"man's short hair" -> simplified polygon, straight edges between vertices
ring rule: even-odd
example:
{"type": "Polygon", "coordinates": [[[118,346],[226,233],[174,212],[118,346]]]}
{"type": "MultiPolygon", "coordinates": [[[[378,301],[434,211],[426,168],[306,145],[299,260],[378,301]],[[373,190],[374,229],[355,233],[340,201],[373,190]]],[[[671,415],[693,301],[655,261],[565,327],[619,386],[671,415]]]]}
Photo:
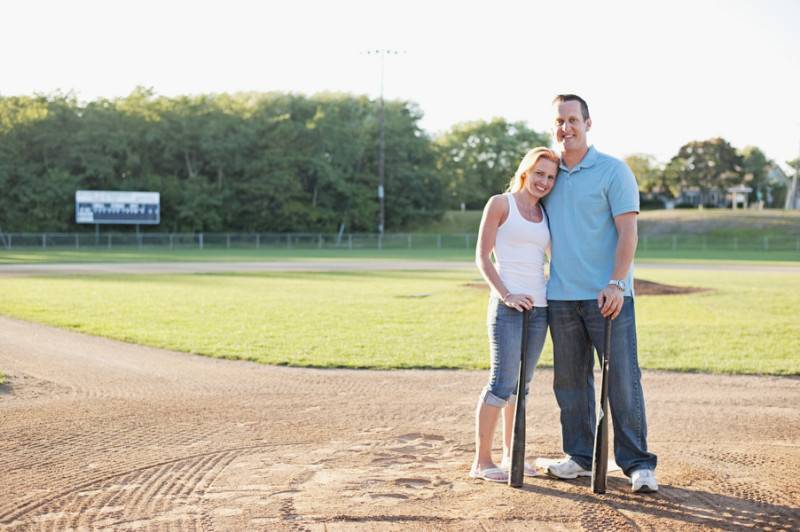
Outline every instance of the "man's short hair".
{"type": "Polygon", "coordinates": [[[558,94],[553,100],[553,104],[566,102],[569,101],[576,101],[580,102],[581,109],[581,113],[584,121],[588,120],[590,117],[588,105],[584,99],[577,95],[573,94],[558,94]]]}

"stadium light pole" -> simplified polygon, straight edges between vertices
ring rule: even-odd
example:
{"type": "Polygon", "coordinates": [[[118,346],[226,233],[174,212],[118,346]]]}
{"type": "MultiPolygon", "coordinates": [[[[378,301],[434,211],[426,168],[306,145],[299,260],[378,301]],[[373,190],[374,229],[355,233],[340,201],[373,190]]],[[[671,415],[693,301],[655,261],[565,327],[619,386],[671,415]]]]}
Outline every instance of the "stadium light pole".
{"type": "Polygon", "coordinates": [[[388,49],[376,49],[365,52],[369,55],[377,55],[380,59],[380,84],[379,107],[379,158],[378,165],[379,181],[377,194],[379,201],[379,213],[378,232],[380,237],[384,235],[385,221],[385,176],[384,172],[385,162],[385,142],[384,123],[385,119],[384,92],[384,60],[386,55],[401,55],[404,51],[388,49]]]}
{"type": "Polygon", "coordinates": [[[800,144],[798,144],[798,157],[797,162],[798,164],[793,177],[791,184],[788,188],[785,204],[785,210],[794,210],[798,208],[797,202],[798,190],[797,192],[798,181],[798,177],[800,174],[800,144]]]}

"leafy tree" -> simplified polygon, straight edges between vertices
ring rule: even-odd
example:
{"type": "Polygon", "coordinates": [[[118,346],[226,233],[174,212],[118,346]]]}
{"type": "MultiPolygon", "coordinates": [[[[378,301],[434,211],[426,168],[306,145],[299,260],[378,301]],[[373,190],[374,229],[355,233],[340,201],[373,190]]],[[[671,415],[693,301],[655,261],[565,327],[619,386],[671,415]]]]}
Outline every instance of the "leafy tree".
{"type": "Polygon", "coordinates": [[[744,184],[745,184],[753,189],[750,195],[750,201],[756,201],[763,200],[767,197],[768,179],[768,174],[773,164],[759,148],[754,146],[747,146],[739,151],[742,158],[742,171],[744,184]]]}
{"type": "MultiPolygon", "coordinates": [[[[150,89],[138,88],[125,98],[80,103],[71,95],[0,98],[0,185],[6,193],[0,196],[0,226],[5,230],[73,230],[85,228],[74,224],[73,201],[76,189],[157,190],[162,198],[161,227],[152,230],[189,231],[334,231],[343,225],[352,231],[374,231],[377,223],[378,137],[376,101],[344,94],[303,95],[275,93],[250,93],[168,97],[158,96],[150,89]]],[[[418,126],[422,113],[410,102],[386,102],[386,164],[387,228],[394,231],[440,215],[445,204],[433,143],[418,126]]]]}
{"type": "Polygon", "coordinates": [[[509,122],[501,118],[495,118],[490,121],[477,121],[459,124],[455,126],[436,140],[438,151],[438,165],[444,180],[450,206],[455,208],[462,204],[471,209],[480,209],[490,196],[504,191],[524,154],[529,150],[538,146],[549,146],[549,135],[532,130],[523,122],[509,122]]]}
{"type": "Polygon", "coordinates": [[[672,186],[676,186],[681,189],[692,187],[696,187],[703,191],[715,189],[722,189],[742,183],[742,157],[727,141],[721,138],[715,138],[703,141],[695,141],[688,143],[681,147],[678,154],[672,158],[666,169],[667,181],[672,186]]]}
{"type": "Polygon", "coordinates": [[[664,174],[663,170],[652,155],[644,154],[634,154],[625,158],[625,162],[630,168],[636,177],[641,192],[649,194],[669,194],[669,190],[664,180],[664,174]]]}

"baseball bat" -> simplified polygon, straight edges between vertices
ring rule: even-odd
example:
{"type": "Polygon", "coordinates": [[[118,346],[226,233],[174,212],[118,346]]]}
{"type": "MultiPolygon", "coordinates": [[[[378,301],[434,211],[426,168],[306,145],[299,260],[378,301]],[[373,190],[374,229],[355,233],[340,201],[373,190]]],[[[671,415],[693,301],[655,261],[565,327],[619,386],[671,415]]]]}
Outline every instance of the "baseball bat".
{"type": "Polygon", "coordinates": [[[526,367],[526,358],[528,333],[529,311],[523,309],[521,352],[517,390],[515,415],[513,425],[511,448],[511,461],[508,482],[509,486],[517,488],[522,487],[524,480],[524,465],[526,430],[525,389],[526,367]]]}
{"type": "Polygon", "coordinates": [[[604,341],[601,374],[600,410],[597,422],[592,469],[592,491],[597,494],[603,494],[606,490],[608,449],[608,375],[610,362],[611,344],[612,320],[608,317],[605,322],[604,341]]]}

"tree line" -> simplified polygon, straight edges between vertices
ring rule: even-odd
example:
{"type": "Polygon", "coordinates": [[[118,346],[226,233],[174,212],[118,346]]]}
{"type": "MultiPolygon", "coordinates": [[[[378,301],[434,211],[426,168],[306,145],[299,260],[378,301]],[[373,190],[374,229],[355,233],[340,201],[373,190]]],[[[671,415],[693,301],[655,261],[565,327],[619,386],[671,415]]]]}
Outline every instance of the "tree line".
{"type": "MultiPolygon", "coordinates": [[[[7,231],[72,231],[82,229],[74,223],[74,195],[76,190],[136,190],[161,192],[161,231],[335,231],[343,227],[350,231],[375,232],[378,213],[378,103],[365,97],[340,94],[305,95],[278,93],[235,94],[165,97],[139,88],[127,97],[80,103],[70,94],[41,95],[28,97],[0,97],[0,228],[7,231]]],[[[444,210],[462,204],[477,209],[489,195],[503,189],[519,158],[528,148],[548,143],[546,135],[535,133],[522,123],[509,123],[501,119],[458,126],[436,140],[418,126],[423,112],[412,102],[390,101],[385,102],[385,186],[387,231],[418,227],[440,217],[444,210]]]]}
{"type": "MultiPolygon", "coordinates": [[[[140,87],[126,97],[80,102],[71,94],[0,97],[0,227],[5,231],[73,231],[92,228],[75,224],[74,199],[75,190],[127,190],[156,191],[161,193],[161,225],[154,230],[185,232],[210,231],[276,232],[293,231],[332,231],[374,232],[377,226],[378,150],[379,127],[377,102],[364,96],[340,94],[245,93],[166,97],[140,87]]],[[[522,155],[530,148],[550,145],[549,134],[533,130],[525,122],[510,122],[501,118],[459,124],[434,138],[419,126],[423,111],[411,101],[385,102],[385,166],[386,230],[414,230],[440,217],[447,208],[481,209],[488,197],[504,190],[522,155]]],[[[740,153],[720,138],[688,145],[664,168],[646,155],[628,158],[644,193],[676,196],[682,187],[744,181],[762,182],[770,162],[756,147],[740,153]]]]}
{"type": "MultiPolygon", "coordinates": [[[[782,172],[773,160],[769,159],[760,148],[753,146],[736,149],[724,138],[713,138],[701,141],[693,141],[683,145],[667,164],[660,164],[651,156],[644,154],[631,155],[625,159],[637,177],[640,190],[645,199],[659,206],[665,200],[675,200],[681,207],[682,195],[686,190],[694,190],[702,193],[716,190],[724,193],[729,188],[744,185],[750,189],[749,202],[763,202],[766,207],[783,207],[788,185],[781,177],[782,172]]],[[[798,169],[798,160],[786,161],[790,167],[798,169]]]]}

